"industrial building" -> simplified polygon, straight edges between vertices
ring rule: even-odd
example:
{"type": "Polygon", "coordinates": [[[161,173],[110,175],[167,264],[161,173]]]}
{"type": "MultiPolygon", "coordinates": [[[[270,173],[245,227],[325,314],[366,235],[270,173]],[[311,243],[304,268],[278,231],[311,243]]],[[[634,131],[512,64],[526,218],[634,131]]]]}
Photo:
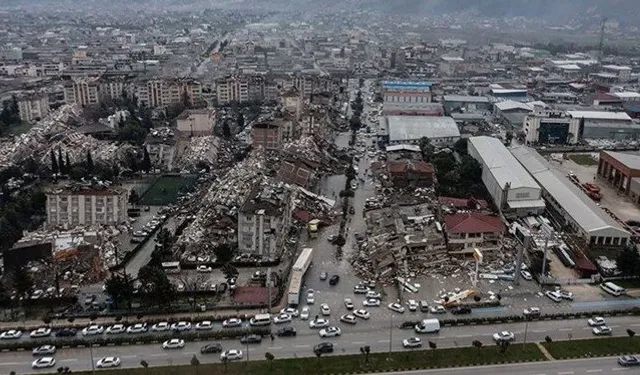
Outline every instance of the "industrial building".
{"type": "Polygon", "coordinates": [[[421,138],[426,137],[436,146],[446,146],[451,145],[457,141],[460,137],[460,133],[456,123],[451,117],[439,116],[385,116],[381,118],[382,123],[382,127],[388,135],[388,143],[392,145],[399,144],[418,144],[421,138]]]}
{"type": "Polygon", "coordinates": [[[564,228],[568,228],[583,237],[587,244],[594,245],[623,246],[629,241],[630,233],[622,228],[619,224],[565,176],[554,168],[547,160],[533,149],[525,146],[518,146],[509,150],[518,161],[533,177],[542,188],[542,195],[547,203],[547,210],[555,221],[564,228]]]}
{"type": "Polygon", "coordinates": [[[383,103],[430,103],[432,100],[431,88],[432,84],[428,82],[395,81],[394,81],[382,81],[382,91],[383,103]]]}
{"type": "Polygon", "coordinates": [[[524,120],[523,129],[526,135],[526,139],[527,143],[553,144],[575,144],[578,140],[577,136],[579,132],[579,122],[574,120],[567,115],[565,111],[558,111],[548,110],[537,107],[534,112],[526,116],[524,120]]]}
{"type": "Polygon", "coordinates": [[[485,136],[468,138],[468,153],[482,165],[482,181],[498,207],[506,216],[514,216],[521,217],[543,212],[545,208],[544,202],[541,198],[541,188],[519,163],[499,139],[485,136]]]}
{"type": "Polygon", "coordinates": [[[493,106],[488,97],[480,96],[456,95],[445,95],[443,98],[444,108],[447,114],[460,111],[469,112],[484,112],[491,113],[492,107],[493,106]]]}
{"type": "Polygon", "coordinates": [[[599,161],[597,174],[611,184],[618,190],[630,196],[636,203],[640,202],[640,155],[608,151],[601,151],[599,161]]]}
{"type": "Polygon", "coordinates": [[[640,124],[632,122],[631,117],[624,112],[586,111],[567,111],[567,115],[578,123],[578,129],[577,139],[636,139],[640,138],[640,124]]]}

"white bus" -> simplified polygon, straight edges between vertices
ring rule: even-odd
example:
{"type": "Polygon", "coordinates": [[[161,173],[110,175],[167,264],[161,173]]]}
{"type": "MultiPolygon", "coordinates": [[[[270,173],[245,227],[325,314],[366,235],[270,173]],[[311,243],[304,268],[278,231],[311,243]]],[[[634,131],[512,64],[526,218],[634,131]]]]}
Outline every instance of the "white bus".
{"type": "Polygon", "coordinates": [[[626,293],[625,289],[611,282],[606,282],[600,285],[600,287],[605,291],[610,294],[614,296],[619,296],[626,293]]]}
{"type": "Polygon", "coordinates": [[[161,264],[164,271],[168,274],[180,273],[181,269],[180,268],[180,264],[179,260],[174,262],[164,262],[161,264]]]}

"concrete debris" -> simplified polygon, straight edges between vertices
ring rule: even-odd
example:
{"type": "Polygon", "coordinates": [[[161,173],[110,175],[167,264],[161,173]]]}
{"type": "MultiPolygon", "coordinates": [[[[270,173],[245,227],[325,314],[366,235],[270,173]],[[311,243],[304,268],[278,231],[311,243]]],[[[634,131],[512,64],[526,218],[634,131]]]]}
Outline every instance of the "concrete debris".
{"type": "Polygon", "coordinates": [[[211,166],[216,166],[216,162],[218,157],[218,152],[221,142],[219,137],[215,136],[205,136],[201,137],[194,137],[188,140],[188,142],[184,147],[178,160],[175,165],[181,169],[188,169],[193,170],[198,163],[202,161],[211,166]]]}

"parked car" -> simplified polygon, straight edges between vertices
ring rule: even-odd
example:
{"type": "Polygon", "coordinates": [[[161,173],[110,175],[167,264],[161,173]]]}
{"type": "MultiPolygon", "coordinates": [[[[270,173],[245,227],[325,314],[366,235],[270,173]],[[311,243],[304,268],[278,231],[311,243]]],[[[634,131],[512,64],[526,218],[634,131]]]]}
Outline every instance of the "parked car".
{"type": "Polygon", "coordinates": [[[528,317],[536,317],[540,316],[541,312],[540,308],[536,307],[530,307],[525,309],[524,308],[523,314],[528,317]]]}
{"type": "Polygon", "coordinates": [[[44,345],[37,347],[32,350],[32,354],[35,356],[48,355],[52,355],[56,353],[56,347],[53,345],[44,345]]]}
{"type": "Polygon", "coordinates": [[[195,328],[197,330],[209,330],[213,329],[213,322],[209,321],[203,321],[196,323],[195,328]]]}
{"type": "Polygon", "coordinates": [[[341,329],[338,327],[329,327],[319,331],[319,336],[323,338],[326,337],[333,337],[340,336],[341,334],[341,329]]]}
{"type": "Polygon", "coordinates": [[[333,285],[337,285],[338,281],[339,283],[340,277],[338,275],[334,275],[330,278],[329,283],[329,284],[333,286],[333,285]]]}
{"type": "Polygon", "coordinates": [[[311,320],[309,323],[309,328],[324,328],[329,326],[329,322],[327,319],[321,318],[316,318],[318,319],[311,320]]]}
{"type": "Polygon", "coordinates": [[[186,331],[191,329],[191,327],[192,327],[190,322],[182,321],[178,322],[171,325],[171,329],[174,331],[186,331]]]}
{"type": "Polygon", "coordinates": [[[380,300],[378,299],[367,299],[363,301],[363,305],[367,307],[375,307],[380,306],[380,300]]]}
{"type": "Polygon", "coordinates": [[[308,306],[304,306],[302,309],[300,316],[300,319],[303,320],[307,320],[309,317],[310,312],[310,308],[308,306]]]}
{"type": "Polygon", "coordinates": [[[286,307],[288,308],[284,308],[279,312],[281,313],[285,313],[291,316],[292,317],[297,317],[299,316],[299,312],[297,309],[290,307],[286,307]]]}
{"type": "Polygon", "coordinates": [[[357,284],[359,285],[354,286],[354,293],[357,294],[366,294],[369,290],[370,289],[366,286],[361,284],[357,284]]]}
{"type": "Polygon", "coordinates": [[[262,337],[258,335],[254,334],[248,334],[250,335],[246,335],[241,338],[240,341],[243,344],[258,344],[262,342],[262,337]]]}
{"type": "Polygon", "coordinates": [[[154,324],[151,329],[152,332],[162,332],[167,331],[171,329],[171,325],[167,322],[160,322],[155,324],[154,324]]]}
{"type": "Polygon", "coordinates": [[[446,309],[441,305],[435,305],[429,307],[429,312],[432,314],[442,314],[446,313],[446,309]]]}
{"type": "Polygon", "coordinates": [[[77,331],[75,328],[62,328],[56,332],[56,337],[71,337],[76,335],[77,331]]]}
{"type": "Polygon", "coordinates": [[[402,343],[404,348],[417,348],[422,346],[422,342],[420,338],[416,337],[411,337],[407,339],[404,339],[402,343]]]}
{"type": "Polygon", "coordinates": [[[142,333],[146,333],[148,329],[146,323],[137,323],[127,328],[127,333],[133,334],[142,333]]]}
{"type": "Polygon", "coordinates": [[[388,306],[389,309],[398,313],[404,313],[405,309],[401,304],[397,303],[390,303],[388,306]]]}
{"type": "Polygon", "coordinates": [[[276,334],[281,337],[297,336],[297,332],[295,328],[291,327],[283,327],[279,329],[276,334]]]}
{"type": "Polygon", "coordinates": [[[323,271],[324,272],[321,272],[320,276],[320,280],[324,281],[325,280],[326,280],[328,276],[327,272],[323,271]]]}
{"type": "Polygon", "coordinates": [[[522,277],[526,280],[532,280],[533,278],[530,272],[529,272],[525,270],[521,270],[520,272],[522,277]]]}
{"type": "Polygon", "coordinates": [[[334,349],[332,343],[328,342],[324,342],[314,346],[313,350],[317,353],[332,353],[334,349]]]}
{"type": "Polygon", "coordinates": [[[502,341],[506,341],[511,342],[515,340],[515,336],[513,332],[507,331],[500,331],[502,332],[495,333],[493,336],[493,340],[497,342],[502,341]]]}
{"type": "Polygon", "coordinates": [[[281,313],[273,318],[273,322],[276,324],[280,324],[290,322],[292,321],[292,319],[291,315],[285,313],[281,313]]]}
{"type": "Polygon", "coordinates": [[[307,304],[309,304],[310,305],[315,303],[315,297],[313,289],[309,289],[307,292],[307,296],[306,300],[307,304]]]}
{"type": "Polygon", "coordinates": [[[325,303],[324,303],[320,305],[321,313],[324,316],[329,316],[331,312],[330,307],[325,303]]]}
{"type": "Polygon", "coordinates": [[[211,344],[207,344],[203,346],[199,349],[202,354],[207,354],[220,353],[222,352],[222,348],[221,344],[217,343],[213,343],[211,344]]]}
{"type": "Polygon", "coordinates": [[[102,334],[104,331],[104,327],[99,325],[90,325],[82,330],[82,334],[85,336],[89,336],[102,334]]]}
{"type": "Polygon", "coordinates": [[[351,299],[347,298],[344,301],[345,308],[348,310],[353,310],[354,306],[354,304],[351,299]]]}
{"type": "Polygon", "coordinates": [[[340,321],[349,324],[355,325],[357,322],[355,315],[349,314],[345,314],[340,317],[340,321]]]}
{"type": "Polygon", "coordinates": [[[45,327],[41,327],[35,330],[34,330],[30,333],[30,337],[33,338],[38,338],[47,337],[51,335],[51,328],[45,327]]]}
{"type": "Polygon", "coordinates": [[[381,299],[381,294],[377,292],[370,290],[366,292],[365,297],[365,298],[370,299],[381,299]]]}
{"type": "Polygon", "coordinates": [[[179,349],[184,348],[185,344],[185,343],[184,339],[174,338],[163,342],[162,347],[164,349],[179,349]]]}
{"type": "Polygon", "coordinates": [[[562,299],[570,300],[574,300],[574,294],[570,292],[566,291],[559,291],[559,293],[562,299]]]}
{"type": "Polygon", "coordinates": [[[242,320],[238,318],[230,318],[225,320],[224,320],[222,324],[224,328],[228,328],[239,327],[242,325],[242,320]]]}
{"type": "Polygon", "coordinates": [[[212,272],[212,267],[204,265],[198,265],[196,271],[202,273],[208,273],[212,272]]]}
{"type": "Polygon", "coordinates": [[[411,298],[408,302],[407,300],[407,305],[410,311],[417,311],[418,307],[418,302],[412,299],[411,298]]]}
{"type": "Polygon", "coordinates": [[[55,366],[56,362],[54,358],[52,357],[44,357],[36,359],[32,363],[32,369],[50,368],[54,366],[55,366]]]}
{"type": "Polygon", "coordinates": [[[367,320],[369,319],[371,315],[367,310],[363,309],[360,309],[353,311],[353,315],[357,317],[362,319],[367,320]]]}
{"type": "Polygon", "coordinates": [[[99,368],[111,368],[120,366],[121,362],[120,358],[116,357],[106,357],[99,359],[96,363],[96,367],[99,368]]]}
{"type": "Polygon", "coordinates": [[[546,296],[553,301],[557,303],[561,302],[562,298],[562,297],[560,294],[560,293],[553,291],[549,291],[545,292],[545,296],[546,296]]]}
{"type": "Polygon", "coordinates": [[[119,334],[123,333],[127,331],[127,329],[124,324],[114,324],[114,325],[107,327],[105,331],[106,334],[119,334]]]}

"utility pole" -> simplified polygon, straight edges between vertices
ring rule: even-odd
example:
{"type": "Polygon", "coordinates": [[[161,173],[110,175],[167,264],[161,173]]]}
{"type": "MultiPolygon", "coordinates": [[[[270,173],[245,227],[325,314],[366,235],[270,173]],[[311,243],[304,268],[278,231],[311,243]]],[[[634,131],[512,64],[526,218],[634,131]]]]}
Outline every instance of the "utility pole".
{"type": "Polygon", "coordinates": [[[389,339],[389,356],[391,355],[392,349],[392,340],[393,322],[393,314],[390,314],[390,320],[389,339]]]}
{"type": "MultiPolygon", "coordinates": [[[[541,229],[545,235],[545,240],[543,258],[541,277],[545,282],[546,280],[546,267],[548,248],[548,244],[553,234],[553,230],[550,225],[544,223],[541,225],[541,229]]],[[[544,283],[540,283],[541,289],[543,288],[544,283]]]]}

